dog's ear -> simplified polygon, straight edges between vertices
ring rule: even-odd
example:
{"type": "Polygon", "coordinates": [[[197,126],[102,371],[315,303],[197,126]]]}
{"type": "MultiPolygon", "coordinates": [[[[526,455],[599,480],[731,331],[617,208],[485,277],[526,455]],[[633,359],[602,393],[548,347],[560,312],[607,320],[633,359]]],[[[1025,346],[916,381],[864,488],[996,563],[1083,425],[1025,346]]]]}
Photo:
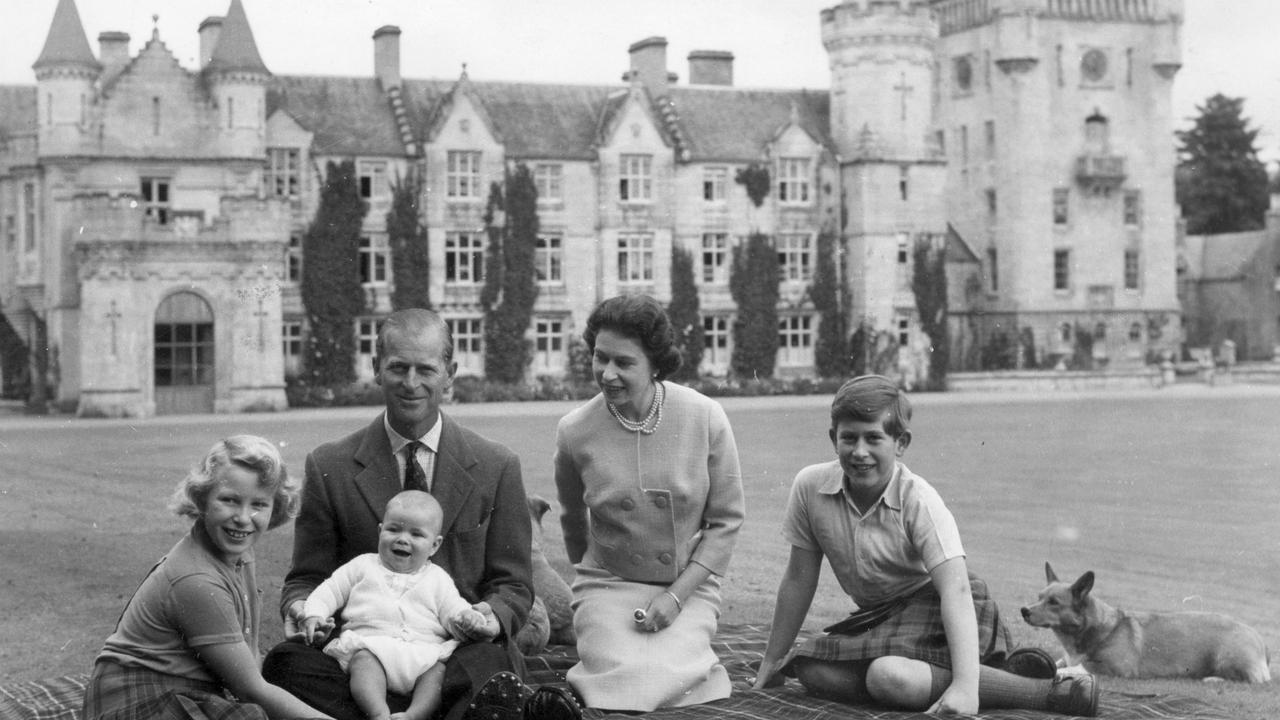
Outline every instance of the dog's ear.
{"type": "Polygon", "coordinates": [[[1049,562],[1046,561],[1045,565],[1045,569],[1046,579],[1047,583],[1054,583],[1059,581],[1058,577],[1052,568],[1049,562]]]}
{"type": "Polygon", "coordinates": [[[1093,571],[1086,571],[1081,577],[1076,580],[1071,587],[1072,596],[1075,601],[1079,602],[1090,592],[1093,586],[1095,577],[1093,571]]]}

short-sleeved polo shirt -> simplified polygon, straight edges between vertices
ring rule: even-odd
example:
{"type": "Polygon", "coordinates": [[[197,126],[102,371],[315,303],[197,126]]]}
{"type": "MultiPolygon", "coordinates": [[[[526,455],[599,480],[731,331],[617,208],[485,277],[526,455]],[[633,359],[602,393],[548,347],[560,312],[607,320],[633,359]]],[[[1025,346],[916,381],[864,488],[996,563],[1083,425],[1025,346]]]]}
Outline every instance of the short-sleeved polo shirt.
{"type": "Polygon", "coordinates": [[[865,514],[859,512],[847,490],[842,469],[837,461],[808,466],[796,474],[783,521],[782,535],[793,546],[821,553],[827,558],[840,585],[857,606],[865,608],[908,594],[930,582],[929,571],[948,559],[965,555],[954,518],[934,488],[900,462],[881,496],[865,514]]]}

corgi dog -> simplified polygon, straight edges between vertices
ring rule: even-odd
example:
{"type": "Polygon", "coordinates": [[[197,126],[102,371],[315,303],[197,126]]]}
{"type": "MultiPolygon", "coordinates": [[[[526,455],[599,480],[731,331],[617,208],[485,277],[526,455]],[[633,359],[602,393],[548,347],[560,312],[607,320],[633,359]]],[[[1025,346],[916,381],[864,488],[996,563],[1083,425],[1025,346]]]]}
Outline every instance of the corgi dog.
{"type": "Polygon", "coordinates": [[[1127,612],[1110,606],[1092,595],[1095,576],[1092,571],[1086,572],[1073,583],[1061,582],[1050,565],[1045,563],[1047,586],[1040,592],[1037,604],[1021,608],[1023,619],[1032,626],[1052,629],[1066,652],[1066,665],[1081,664],[1087,672],[1129,678],[1216,678],[1254,683],[1270,682],[1269,657],[1263,639],[1256,630],[1222,614],[1203,612],[1127,612]]]}
{"type": "Polygon", "coordinates": [[[549,502],[537,495],[526,498],[532,526],[531,558],[534,599],[528,618],[516,637],[517,645],[526,656],[543,652],[549,644],[575,645],[576,641],[572,620],[571,591],[569,586],[549,563],[543,551],[541,520],[551,507],[549,502]]]}

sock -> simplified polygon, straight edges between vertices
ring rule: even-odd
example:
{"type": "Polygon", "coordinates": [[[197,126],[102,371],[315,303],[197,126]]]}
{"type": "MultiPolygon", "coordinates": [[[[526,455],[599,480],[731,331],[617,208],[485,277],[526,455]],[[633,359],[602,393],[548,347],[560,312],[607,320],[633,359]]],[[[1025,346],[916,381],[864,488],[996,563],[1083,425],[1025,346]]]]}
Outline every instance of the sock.
{"type": "MultiPolygon", "coordinates": [[[[1015,709],[1048,710],[1048,697],[1053,681],[1046,679],[1027,678],[988,666],[979,665],[979,707],[983,710],[1002,708],[1015,709]]],[[[931,665],[931,686],[930,703],[936,701],[951,683],[952,675],[949,670],[931,665]]]]}

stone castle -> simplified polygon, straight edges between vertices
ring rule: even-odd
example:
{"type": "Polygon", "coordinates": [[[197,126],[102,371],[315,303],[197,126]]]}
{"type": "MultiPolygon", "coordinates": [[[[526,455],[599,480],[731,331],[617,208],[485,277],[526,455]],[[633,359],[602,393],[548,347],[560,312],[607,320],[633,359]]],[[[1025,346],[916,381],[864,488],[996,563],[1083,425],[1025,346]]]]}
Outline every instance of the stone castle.
{"type": "Polygon", "coordinates": [[[729,369],[735,311],[728,284],[733,248],[754,231],[771,236],[780,262],[778,374],[812,375],[819,316],[809,296],[820,232],[834,232],[848,326],[869,328],[897,349],[902,374],[918,373],[929,351],[911,287],[912,247],[923,238],[946,245],[952,368],[1052,364],[1085,348],[1097,364],[1135,364],[1181,339],[1176,291],[1171,84],[1180,63],[1181,0],[844,0],[818,17],[832,75],[827,91],[735,87],[732,52],[691,52],[685,84],[669,66],[665,38],[634,42],[620,83],[607,86],[401,77],[400,27],[373,30],[374,77],[277,76],[265,66],[241,0],[200,24],[200,68],[182,68],[156,31],[134,55],[127,34],[105,30],[94,54],[73,0],[59,0],[31,84],[0,88],[0,308],[5,381],[27,374],[34,394],[89,416],[282,409],[286,374],[298,369],[307,329],[298,284],[306,265],[300,240],[315,213],[327,162],[354,159],[361,194],[370,204],[354,265],[366,292],[367,315],[357,320],[355,366],[367,378],[378,320],[388,312],[394,275],[385,224],[393,180],[414,168],[424,173],[432,303],[453,328],[461,374],[483,372],[484,216],[489,185],[519,162],[531,168],[538,190],[537,302],[528,336],[536,353],[530,377],[565,373],[569,344],[598,300],[620,293],[647,293],[668,301],[672,247],[692,252],[706,342],[702,372],[720,376],[729,369]],[[752,164],[768,168],[771,188],[758,208],[735,177],[752,164]]]}

